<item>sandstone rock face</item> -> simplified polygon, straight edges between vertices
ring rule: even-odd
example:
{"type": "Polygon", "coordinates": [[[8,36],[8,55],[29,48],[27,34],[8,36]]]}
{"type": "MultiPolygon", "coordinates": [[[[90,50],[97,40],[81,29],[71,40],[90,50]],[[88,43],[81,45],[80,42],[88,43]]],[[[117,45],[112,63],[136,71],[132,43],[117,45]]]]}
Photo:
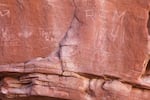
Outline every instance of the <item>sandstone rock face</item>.
{"type": "Polygon", "coordinates": [[[0,56],[0,64],[14,63],[19,62],[23,62],[27,61],[36,57],[45,57],[50,54],[57,49],[59,45],[59,41],[63,38],[68,28],[73,16],[73,7],[70,0],[69,1],[63,0],[61,2],[57,2],[60,0],[43,0],[28,0],[0,0],[1,5],[0,6],[0,26],[1,30],[0,39],[0,51],[1,49],[0,56]]]}
{"type": "MultiPolygon", "coordinates": [[[[137,80],[141,75],[143,70],[142,70],[145,66],[144,64],[148,57],[147,47],[148,43],[147,36],[148,38],[148,33],[146,28],[148,16],[148,9],[138,2],[132,1],[131,0],[125,1],[121,0],[117,1],[112,1],[107,0],[103,1],[97,0],[93,1],[93,0],[89,1],[75,0],[77,10],[76,15],[80,21],[79,22],[80,26],[76,33],[68,31],[68,34],[78,34],[78,37],[72,36],[67,38],[75,38],[78,43],[74,44],[74,48],[69,46],[67,48],[66,46],[62,48],[62,57],[66,56],[66,51],[70,48],[73,50],[69,52],[65,62],[67,62],[69,58],[74,65],[76,67],[74,68],[68,64],[64,65],[66,70],[97,75],[105,75],[112,76],[126,80],[137,80]]],[[[63,45],[69,44],[67,40],[63,45]]]]}
{"type": "Polygon", "coordinates": [[[150,50],[150,12],[150,0],[0,0],[0,73],[0,100],[62,100],[70,100],[149,100],[150,96],[150,64],[149,60],[150,50]]]}

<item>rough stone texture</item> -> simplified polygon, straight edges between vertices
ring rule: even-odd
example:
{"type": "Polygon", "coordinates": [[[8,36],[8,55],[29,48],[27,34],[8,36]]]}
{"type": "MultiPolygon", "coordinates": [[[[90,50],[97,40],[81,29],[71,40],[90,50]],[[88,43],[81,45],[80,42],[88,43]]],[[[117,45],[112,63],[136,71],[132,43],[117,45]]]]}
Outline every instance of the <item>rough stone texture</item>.
{"type": "MultiPolygon", "coordinates": [[[[148,49],[147,51],[148,41],[147,22],[149,10],[144,6],[137,0],[118,0],[120,1],[114,0],[87,0],[89,1],[81,0],[75,0],[76,8],[76,15],[80,21],[79,22],[80,26],[77,32],[71,32],[71,30],[68,31],[68,35],[73,34],[78,34],[78,37],[73,36],[69,36],[66,38],[76,38],[77,43],[72,45],[75,45],[71,47],[67,46],[62,47],[62,57],[64,61],[64,70],[97,75],[106,75],[115,77],[120,78],[124,80],[136,81],[142,75],[145,68],[145,63],[147,63],[148,55],[148,49]],[[74,67],[70,66],[70,62],[68,62],[68,59],[71,59],[71,63],[75,66],[74,67]],[[67,52],[69,48],[70,52],[67,52]]],[[[69,44],[67,40],[62,44],[64,45],[69,44]]]]}
{"type": "Polygon", "coordinates": [[[0,76],[0,100],[62,100],[64,99],[69,100],[149,100],[150,96],[150,50],[150,0],[0,0],[0,76]]]}
{"type": "Polygon", "coordinates": [[[70,25],[73,15],[73,8],[71,0],[61,0],[61,2],[58,0],[12,0],[0,0],[0,33],[1,31],[0,38],[0,58],[4,58],[0,60],[0,64],[14,63],[27,61],[36,57],[45,57],[53,52],[59,47],[59,43],[62,38],[64,37],[65,33],[70,25]]]}

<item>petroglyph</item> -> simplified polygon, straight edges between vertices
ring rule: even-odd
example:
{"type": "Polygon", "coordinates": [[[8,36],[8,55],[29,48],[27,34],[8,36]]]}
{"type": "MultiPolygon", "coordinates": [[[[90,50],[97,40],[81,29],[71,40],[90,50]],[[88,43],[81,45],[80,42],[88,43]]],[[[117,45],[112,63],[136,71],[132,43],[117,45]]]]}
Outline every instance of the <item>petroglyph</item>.
{"type": "Polygon", "coordinates": [[[28,37],[32,36],[32,32],[30,31],[25,30],[22,32],[18,33],[19,36],[25,38],[30,38],[28,37]]]}
{"type": "Polygon", "coordinates": [[[94,16],[95,18],[95,14],[94,10],[90,9],[86,10],[85,11],[86,20],[88,18],[92,19],[93,22],[95,20],[94,16]]]}
{"type": "Polygon", "coordinates": [[[0,16],[3,17],[5,16],[10,17],[10,11],[8,10],[0,10],[0,16]]]}
{"type": "Polygon", "coordinates": [[[112,28],[110,34],[112,38],[112,41],[115,41],[119,35],[119,39],[120,37],[121,39],[123,44],[124,40],[125,35],[124,37],[125,34],[124,31],[122,24],[123,26],[123,23],[126,12],[122,12],[120,15],[116,10],[112,17],[112,25],[113,23],[112,28]],[[119,34],[120,34],[122,35],[120,36],[119,34]],[[116,24],[113,24],[114,23],[116,24]]]}

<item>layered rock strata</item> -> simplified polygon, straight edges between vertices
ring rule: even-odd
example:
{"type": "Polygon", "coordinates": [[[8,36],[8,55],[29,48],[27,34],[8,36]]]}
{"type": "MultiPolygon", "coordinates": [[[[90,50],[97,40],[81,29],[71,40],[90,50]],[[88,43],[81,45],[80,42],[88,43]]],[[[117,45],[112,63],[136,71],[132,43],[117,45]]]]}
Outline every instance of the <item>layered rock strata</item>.
{"type": "Polygon", "coordinates": [[[36,99],[43,100],[60,100],[64,99],[71,100],[149,100],[150,96],[150,64],[149,60],[150,50],[150,43],[149,45],[150,38],[149,33],[150,35],[150,0],[0,0],[0,90],[0,100],[10,100],[8,99],[17,100],[32,100],[36,99]]]}

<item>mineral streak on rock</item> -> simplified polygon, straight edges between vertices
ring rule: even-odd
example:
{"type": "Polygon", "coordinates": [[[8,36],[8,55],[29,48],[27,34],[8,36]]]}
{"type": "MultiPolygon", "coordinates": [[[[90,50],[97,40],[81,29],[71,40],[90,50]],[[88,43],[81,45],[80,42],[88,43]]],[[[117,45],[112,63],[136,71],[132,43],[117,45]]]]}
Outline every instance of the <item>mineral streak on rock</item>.
{"type": "Polygon", "coordinates": [[[149,100],[150,96],[150,28],[150,0],[0,0],[0,100],[149,100]]]}

